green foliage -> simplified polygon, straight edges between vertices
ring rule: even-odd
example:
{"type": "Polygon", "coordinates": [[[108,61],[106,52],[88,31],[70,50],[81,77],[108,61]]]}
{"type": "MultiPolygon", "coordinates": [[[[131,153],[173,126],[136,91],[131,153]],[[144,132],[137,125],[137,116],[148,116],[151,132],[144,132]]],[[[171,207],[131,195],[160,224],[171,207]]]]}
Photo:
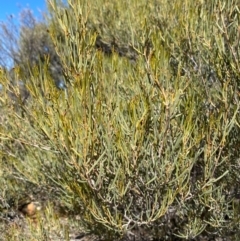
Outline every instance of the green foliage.
{"type": "MultiPolygon", "coordinates": [[[[19,25],[16,24],[12,15],[6,23],[1,23],[0,28],[0,65],[5,68],[9,70],[9,79],[12,85],[16,85],[19,80],[24,83],[28,82],[28,78],[31,76],[34,69],[44,67],[47,72],[45,75],[45,81],[54,80],[55,85],[60,89],[64,89],[66,88],[60,60],[57,54],[50,36],[47,29],[48,27],[45,20],[38,21],[33,15],[30,9],[26,9],[20,12],[19,25]],[[17,69],[16,73],[9,68],[15,68],[17,69]]],[[[44,76],[37,76],[35,79],[35,85],[42,85],[43,79],[44,76]]],[[[43,73],[43,71],[39,69],[39,73],[43,73]]]]}
{"type": "Polygon", "coordinates": [[[56,91],[50,82],[43,81],[44,96],[34,81],[35,76],[40,75],[48,77],[44,66],[33,71],[32,76],[27,84],[31,97],[28,103],[21,106],[21,115],[7,105],[6,96],[1,99],[7,125],[1,125],[1,146],[2,156],[7,159],[7,164],[1,164],[5,169],[11,164],[15,171],[11,177],[5,176],[6,182],[17,182],[19,175],[25,178],[18,184],[28,186],[28,182],[40,188],[51,190],[65,208],[80,215],[82,224],[90,231],[111,240],[128,232],[141,228],[155,238],[168,240],[176,236],[182,239],[190,240],[202,236],[212,237],[227,236],[239,233],[239,208],[237,191],[239,184],[239,164],[238,147],[240,143],[239,126],[239,29],[239,8],[236,0],[225,4],[215,0],[208,3],[201,1],[151,1],[146,5],[145,1],[131,1],[131,8],[126,2],[116,1],[73,1],[68,0],[68,7],[59,4],[55,1],[49,2],[49,31],[63,67],[70,88],[63,92],[56,91]],[[94,47],[98,35],[107,41],[113,39],[121,46],[130,46],[138,56],[135,61],[119,55],[117,51],[108,56],[94,47]]]}

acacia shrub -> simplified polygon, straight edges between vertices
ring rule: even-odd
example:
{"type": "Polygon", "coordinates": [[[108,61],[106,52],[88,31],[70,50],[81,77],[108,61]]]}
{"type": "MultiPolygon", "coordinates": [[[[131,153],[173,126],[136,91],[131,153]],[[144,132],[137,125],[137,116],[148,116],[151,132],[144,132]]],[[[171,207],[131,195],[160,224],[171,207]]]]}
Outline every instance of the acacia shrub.
{"type": "MultiPolygon", "coordinates": [[[[26,142],[29,158],[24,158],[29,162],[34,159],[35,167],[41,174],[41,183],[54,192],[66,209],[79,214],[82,223],[87,229],[94,233],[112,240],[130,231],[143,230],[150,236],[157,239],[172,239],[176,236],[188,240],[205,236],[213,238],[238,234],[239,224],[237,194],[239,166],[236,147],[239,143],[239,110],[237,50],[232,49],[235,41],[228,37],[223,45],[222,34],[230,36],[237,26],[236,20],[226,28],[225,15],[234,14],[233,9],[237,9],[237,2],[233,1],[230,5],[208,4],[186,0],[184,2],[159,0],[149,5],[161,4],[162,8],[157,8],[153,14],[150,8],[143,8],[144,3],[139,0],[136,9],[138,17],[132,9],[127,9],[129,18],[125,29],[132,29],[131,35],[131,44],[139,56],[135,63],[114,53],[108,57],[94,48],[97,35],[88,22],[94,15],[94,11],[97,7],[95,2],[78,1],[79,5],[68,0],[69,8],[60,8],[55,1],[50,1],[49,7],[52,17],[53,23],[49,29],[70,85],[66,92],[58,93],[47,83],[45,87],[48,98],[45,102],[32,82],[27,86],[34,95],[35,100],[26,112],[28,117],[24,119],[24,127],[30,130],[26,142]],[[39,144],[33,148],[29,143],[32,139],[39,144]],[[59,28],[63,34],[60,40],[56,34],[59,28]]],[[[125,6],[117,2],[98,9],[115,14],[111,25],[117,24],[121,13],[127,16],[125,6]],[[112,13],[111,6],[117,7],[112,13]]],[[[22,168],[20,172],[33,182],[39,183],[39,179],[22,168]]],[[[9,121],[10,126],[14,129],[14,122],[9,121]]],[[[130,39],[127,33],[124,39],[130,39]]]]}

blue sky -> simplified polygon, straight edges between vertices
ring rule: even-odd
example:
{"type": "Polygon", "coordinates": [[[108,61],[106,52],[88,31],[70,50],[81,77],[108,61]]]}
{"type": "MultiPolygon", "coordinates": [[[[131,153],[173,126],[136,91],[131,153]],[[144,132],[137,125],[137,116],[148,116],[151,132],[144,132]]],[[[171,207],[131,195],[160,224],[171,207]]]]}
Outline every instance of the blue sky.
{"type": "Polygon", "coordinates": [[[18,16],[19,12],[25,8],[29,8],[33,10],[34,16],[39,17],[41,16],[41,11],[45,11],[46,9],[46,5],[45,0],[1,0],[0,7],[0,21],[6,21],[8,15],[9,16],[10,14],[14,15],[14,17],[18,18],[18,16]]]}

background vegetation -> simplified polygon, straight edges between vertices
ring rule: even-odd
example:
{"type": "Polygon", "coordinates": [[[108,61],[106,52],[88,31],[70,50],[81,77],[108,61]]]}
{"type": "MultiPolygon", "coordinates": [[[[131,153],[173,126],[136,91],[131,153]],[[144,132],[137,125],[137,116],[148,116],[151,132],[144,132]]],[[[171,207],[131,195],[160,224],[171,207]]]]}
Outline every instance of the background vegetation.
{"type": "Polygon", "coordinates": [[[239,91],[240,85],[239,48],[240,32],[239,25],[240,7],[238,1],[194,1],[190,0],[176,1],[155,0],[151,1],[99,1],[69,0],[67,5],[51,0],[48,5],[49,12],[44,23],[33,22],[22,25],[15,50],[11,53],[14,65],[12,72],[2,68],[0,78],[2,85],[0,131],[1,165],[0,186],[2,187],[0,201],[5,240],[16,240],[17,228],[6,228],[6,216],[30,195],[43,203],[44,218],[40,218],[34,231],[20,233],[19,240],[51,239],[53,227],[65,230],[63,235],[60,231],[56,235],[69,239],[69,227],[61,226],[56,215],[63,215],[89,233],[96,235],[104,240],[185,240],[238,240],[240,233],[239,224],[239,150],[240,143],[239,114],[239,91]]]}

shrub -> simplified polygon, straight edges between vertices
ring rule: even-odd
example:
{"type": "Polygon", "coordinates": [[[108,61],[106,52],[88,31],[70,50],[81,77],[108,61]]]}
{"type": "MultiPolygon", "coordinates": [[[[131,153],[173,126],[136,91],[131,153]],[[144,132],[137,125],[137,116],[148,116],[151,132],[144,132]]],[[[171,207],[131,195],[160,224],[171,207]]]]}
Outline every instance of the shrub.
{"type": "Polygon", "coordinates": [[[130,8],[120,1],[104,2],[69,1],[69,6],[58,6],[57,1],[50,1],[49,10],[51,14],[49,30],[70,86],[66,92],[58,92],[48,83],[43,84],[46,98],[42,98],[38,89],[34,84],[34,75],[38,75],[38,70],[34,73],[31,81],[27,86],[34,100],[24,108],[26,118],[13,114],[8,115],[8,126],[1,131],[3,154],[11,157],[10,161],[27,180],[36,185],[41,185],[54,192],[65,208],[80,215],[82,223],[91,232],[112,240],[126,233],[130,234],[136,230],[143,230],[155,239],[163,240],[172,239],[176,236],[189,240],[202,236],[213,238],[221,236],[239,235],[239,208],[237,191],[239,180],[239,159],[238,155],[239,137],[239,77],[238,54],[239,33],[234,35],[237,31],[237,15],[239,10],[236,0],[226,5],[219,2],[203,3],[199,1],[151,1],[147,4],[143,1],[133,1],[130,8]],[[130,46],[139,57],[133,61],[113,49],[108,57],[94,47],[99,32],[103,39],[113,35],[120,45],[130,46]],[[14,141],[21,142],[24,149],[20,151],[8,142],[14,141]],[[7,129],[12,129],[11,136],[7,135],[7,129]],[[31,165],[26,170],[25,163],[31,165]]]}

